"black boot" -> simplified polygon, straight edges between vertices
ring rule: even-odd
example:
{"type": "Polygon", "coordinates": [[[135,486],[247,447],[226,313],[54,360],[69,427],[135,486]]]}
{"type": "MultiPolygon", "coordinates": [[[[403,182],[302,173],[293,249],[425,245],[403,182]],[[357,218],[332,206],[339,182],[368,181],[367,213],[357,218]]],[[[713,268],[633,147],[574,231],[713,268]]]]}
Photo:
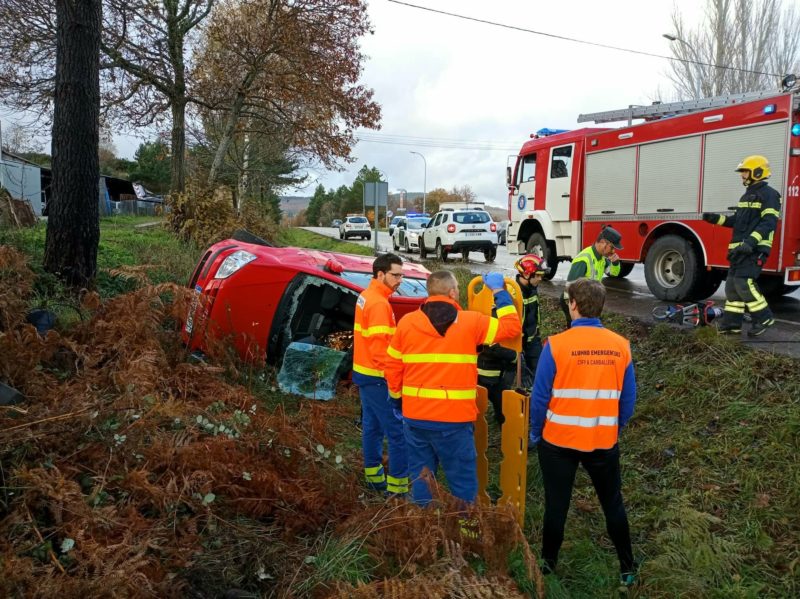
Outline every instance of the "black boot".
{"type": "Polygon", "coordinates": [[[754,321],[751,328],[747,333],[749,337],[756,337],[762,335],[767,329],[775,324],[775,318],[770,318],[760,321],[754,321]]]}
{"type": "Polygon", "coordinates": [[[725,312],[717,324],[717,331],[721,334],[740,334],[742,329],[742,315],[725,312]]]}

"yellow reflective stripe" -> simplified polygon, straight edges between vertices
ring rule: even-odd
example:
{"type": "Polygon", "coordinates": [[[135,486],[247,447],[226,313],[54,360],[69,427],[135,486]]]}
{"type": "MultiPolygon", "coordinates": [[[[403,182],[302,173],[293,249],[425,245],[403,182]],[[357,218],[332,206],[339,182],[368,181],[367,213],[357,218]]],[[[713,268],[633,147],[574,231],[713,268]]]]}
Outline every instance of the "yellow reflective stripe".
{"type": "Polygon", "coordinates": [[[737,206],[739,207],[737,208],[753,208],[757,209],[762,207],[762,203],[760,202],[739,202],[737,206]]]}
{"type": "Polygon", "coordinates": [[[365,477],[368,482],[377,483],[381,483],[385,481],[385,477],[382,464],[374,467],[364,467],[365,477]]]}
{"type": "Polygon", "coordinates": [[[732,249],[742,245],[742,242],[732,242],[728,244],[728,249],[732,249]]]}
{"type": "Polygon", "coordinates": [[[398,350],[391,346],[389,346],[387,350],[387,354],[392,357],[396,359],[402,359],[402,353],[398,351],[398,350]]]}
{"type": "Polygon", "coordinates": [[[757,241],[761,241],[763,238],[763,236],[757,231],[752,231],[750,234],[750,236],[754,238],[757,241]]]}
{"type": "Polygon", "coordinates": [[[499,324],[498,320],[495,318],[490,318],[489,326],[485,337],[482,343],[488,345],[493,344],[498,330],[499,324]]]}
{"type": "Polygon", "coordinates": [[[353,370],[356,372],[367,376],[382,377],[384,376],[384,372],[380,370],[370,368],[354,363],[353,366],[353,370]]]}
{"type": "Polygon", "coordinates": [[[390,390],[389,389],[389,394],[391,398],[396,399],[401,399],[402,397],[402,393],[400,392],[394,392],[390,390]]]}
{"type": "Polygon", "coordinates": [[[723,224],[727,221],[727,217],[724,215],[719,215],[718,222],[715,224],[720,225],[725,225],[723,224]]]}
{"type": "Polygon", "coordinates": [[[386,476],[387,487],[387,491],[394,493],[407,493],[409,490],[409,481],[408,477],[397,478],[390,475],[386,476]]]}
{"type": "Polygon", "coordinates": [[[780,214],[778,210],[772,208],[768,208],[763,210],[762,209],[761,216],[762,218],[769,215],[775,216],[776,218],[780,218],[780,214]]]}
{"type": "Polygon", "coordinates": [[[528,304],[533,303],[538,301],[538,296],[533,296],[529,298],[523,298],[523,304],[528,304]]]}
{"type": "Polygon", "coordinates": [[[748,309],[752,312],[758,311],[768,307],[767,301],[764,295],[758,289],[753,279],[750,278],[746,280],[750,291],[754,298],[754,302],[748,302],[747,305],[748,309]]]}
{"type": "Polygon", "coordinates": [[[360,334],[364,337],[367,337],[375,335],[384,334],[393,335],[397,328],[393,327],[382,325],[380,326],[373,326],[366,329],[362,329],[360,334]]]}
{"type": "Polygon", "coordinates": [[[403,363],[454,363],[473,364],[477,363],[477,355],[463,354],[444,354],[431,353],[427,354],[406,354],[402,356],[403,363]]]}
{"type": "Polygon", "coordinates": [[[743,301],[739,306],[740,302],[726,302],[724,309],[725,312],[729,312],[737,314],[744,314],[745,310],[745,305],[743,301]]]}
{"type": "Polygon", "coordinates": [[[497,377],[501,375],[502,371],[500,370],[490,370],[478,368],[478,375],[488,377],[497,377]]]}
{"type": "Polygon", "coordinates": [[[517,311],[513,305],[509,305],[497,309],[496,314],[498,319],[509,314],[513,314],[517,311]]]}
{"type": "Polygon", "coordinates": [[[465,389],[459,390],[410,387],[411,386],[403,386],[402,391],[403,395],[426,398],[437,399],[467,400],[476,398],[476,389],[465,389]]]}

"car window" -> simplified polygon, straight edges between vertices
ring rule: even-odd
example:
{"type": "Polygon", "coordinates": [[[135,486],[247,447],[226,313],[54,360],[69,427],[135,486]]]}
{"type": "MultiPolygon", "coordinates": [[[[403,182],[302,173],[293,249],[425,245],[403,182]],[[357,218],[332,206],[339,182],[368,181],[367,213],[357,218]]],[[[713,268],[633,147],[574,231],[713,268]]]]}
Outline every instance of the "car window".
{"type": "Polygon", "coordinates": [[[427,217],[422,219],[408,219],[407,224],[408,229],[421,229],[424,223],[428,222],[427,217]]]}
{"type": "MultiPolygon", "coordinates": [[[[426,281],[423,279],[419,279],[404,277],[396,292],[397,295],[405,297],[427,297],[426,281]]],[[[343,278],[364,288],[368,287],[372,279],[372,274],[360,272],[346,271],[340,274],[343,278]]]]}
{"type": "Polygon", "coordinates": [[[355,223],[364,223],[368,221],[365,217],[351,217],[347,219],[350,221],[348,222],[355,223]]]}
{"type": "Polygon", "coordinates": [[[443,216],[440,212],[435,218],[434,224],[433,225],[434,227],[439,225],[442,221],[443,216]]]}
{"type": "Polygon", "coordinates": [[[393,218],[390,224],[395,225],[401,222],[403,218],[399,217],[394,217],[396,218],[393,218]]]}
{"type": "Polygon", "coordinates": [[[491,218],[487,212],[468,212],[454,213],[454,219],[456,223],[463,224],[477,224],[490,222],[491,218]]]}

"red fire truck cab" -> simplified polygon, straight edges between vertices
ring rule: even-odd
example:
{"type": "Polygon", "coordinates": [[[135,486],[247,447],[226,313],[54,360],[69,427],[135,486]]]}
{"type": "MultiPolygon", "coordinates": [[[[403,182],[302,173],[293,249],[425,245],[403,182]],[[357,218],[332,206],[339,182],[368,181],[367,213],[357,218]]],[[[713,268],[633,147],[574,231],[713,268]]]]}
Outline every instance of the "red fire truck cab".
{"type": "Polygon", "coordinates": [[[657,298],[670,301],[707,298],[716,291],[727,272],[727,249],[732,229],[707,224],[701,217],[703,212],[732,214],[744,190],[735,168],[745,156],[757,154],[768,158],[772,173],[768,183],[783,196],[781,214],[770,255],[759,283],[769,296],[793,291],[800,282],[800,93],[797,89],[789,93],[761,92],[625,109],[579,116],[578,122],[606,123],[627,119],[629,125],[618,129],[588,128],[556,133],[545,130],[523,144],[514,167],[507,168],[509,225],[506,244],[511,254],[533,252],[545,256],[554,275],[559,262],[567,261],[593,242],[604,225],[611,225],[622,233],[624,248],[619,253],[624,263],[620,276],[628,276],[636,263],[644,263],[647,286],[657,298]],[[646,119],[643,123],[631,125],[633,118],[646,119]]]}

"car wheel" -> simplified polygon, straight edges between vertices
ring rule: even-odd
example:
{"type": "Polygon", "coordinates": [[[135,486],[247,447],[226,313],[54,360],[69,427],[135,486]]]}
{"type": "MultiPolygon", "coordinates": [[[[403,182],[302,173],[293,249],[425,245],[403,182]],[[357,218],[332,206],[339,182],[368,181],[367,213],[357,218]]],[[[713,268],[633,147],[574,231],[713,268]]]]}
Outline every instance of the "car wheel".
{"type": "Polygon", "coordinates": [[[419,251],[420,259],[424,260],[427,259],[427,250],[424,244],[424,239],[420,236],[418,243],[419,243],[419,251]]]}
{"type": "Polygon", "coordinates": [[[469,261],[469,250],[463,250],[462,253],[462,261],[467,262],[469,261]]]}
{"type": "Polygon", "coordinates": [[[436,255],[439,260],[443,262],[446,262],[448,258],[448,253],[442,245],[440,240],[437,240],[435,250],[436,255]]]}
{"type": "Polygon", "coordinates": [[[497,249],[495,248],[491,248],[493,249],[488,249],[484,251],[484,255],[486,263],[493,263],[495,260],[497,253],[497,249]]]}
{"type": "Polygon", "coordinates": [[[366,236],[366,240],[371,240],[371,234],[369,234],[366,236]]]}
{"type": "Polygon", "coordinates": [[[342,233],[340,229],[339,233],[339,237],[340,239],[344,239],[343,233],[342,233]]]}
{"type": "Polygon", "coordinates": [[[408,239],[406,238],[404,245],[404,249],[406,253],[411,253],[411,248],[408,239]]]}
{"type": "Polygon", "coordinates": [[[649,250],[645,262],[645,276],[648,287],[655,297],[664,301],[681,301],[691,298],[700,277],[700,262],[697,253],[688,240],[676,235],[667,235],[655,241],[649,250]]]}
{"type": "Polygon", "coordinates": [[[397,243],[396,240],[396,239],[393,235],[392,239],[393,247],[394,251],[399,251],[400,247],[397,243]]]}
{"type": "Polygon", "coordinates": [[[526,246],[526,252],[537,255],[544,258],[550,268],[550,271],[544,275],[544,279],[551,280],[555,275],[557,266],[556,261],[550,251],[550,248],[545,237],[540,233],[537,232],[532,234],[528,239],[526,246]]]}

